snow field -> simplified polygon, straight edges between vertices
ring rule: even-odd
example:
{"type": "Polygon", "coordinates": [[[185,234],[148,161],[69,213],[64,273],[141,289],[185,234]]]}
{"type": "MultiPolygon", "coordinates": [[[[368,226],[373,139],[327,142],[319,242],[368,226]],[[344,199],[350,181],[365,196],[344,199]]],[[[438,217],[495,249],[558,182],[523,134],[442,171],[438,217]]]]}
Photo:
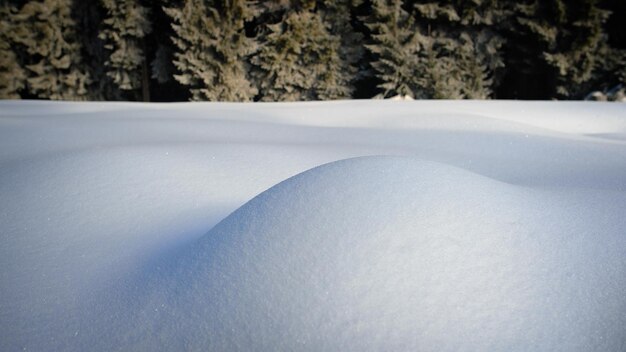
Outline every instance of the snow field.
{"type": "Polygon", "coordinates": [[[345,102],[297,104],[122,104],[27,102],[0,102],[0,350],[294,350],[503,350],[619,351],[625,349],[626,283],[626,108],[618,103],[416,102],[345,102]]]}

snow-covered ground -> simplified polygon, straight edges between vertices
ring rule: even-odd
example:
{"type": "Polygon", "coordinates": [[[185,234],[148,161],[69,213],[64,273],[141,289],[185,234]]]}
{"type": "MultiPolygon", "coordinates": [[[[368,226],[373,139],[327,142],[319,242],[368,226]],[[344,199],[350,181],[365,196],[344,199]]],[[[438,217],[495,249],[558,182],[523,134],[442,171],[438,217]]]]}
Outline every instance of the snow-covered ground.
{"type": "Polygon", "coordinates": [[[626,104],[580,102],[368,101],[278,104],[172,104],[74,103],[1,101],[0,112],[0,351],[310,350],[513,351],[626,351],[626,104]]]}

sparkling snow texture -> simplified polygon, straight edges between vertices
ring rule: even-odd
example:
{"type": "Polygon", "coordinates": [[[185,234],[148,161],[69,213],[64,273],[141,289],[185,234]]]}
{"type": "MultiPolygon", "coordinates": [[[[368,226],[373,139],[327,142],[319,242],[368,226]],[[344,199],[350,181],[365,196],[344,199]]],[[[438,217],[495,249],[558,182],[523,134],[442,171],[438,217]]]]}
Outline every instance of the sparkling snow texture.
{"type": "Polygon", "coordinates": [[[390,102],[372,101],[284,104],[125,104],[26,102],[0,102],[0,350],[57,350],[249,350],[626,351],[626,105],[601,103],[435,102],[390,102]]]}

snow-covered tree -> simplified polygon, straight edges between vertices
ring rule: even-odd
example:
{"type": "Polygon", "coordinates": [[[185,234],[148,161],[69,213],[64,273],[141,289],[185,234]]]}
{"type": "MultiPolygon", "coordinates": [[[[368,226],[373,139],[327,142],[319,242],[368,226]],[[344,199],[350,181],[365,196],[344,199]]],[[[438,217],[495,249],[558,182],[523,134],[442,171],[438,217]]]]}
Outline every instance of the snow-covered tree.
{"type": "Polygon", "coordinates": [[[254,82],[259,89],[260,99],[264,101],[330,100],[350,97],[352,92],[350,82],[355,73],[350,67],[349,59],[341,57],[341,49],[342,39],[341,35],[332,33],[322,17],[315,1],[297,1],[283,8],[270,24],[263,24],[257,39],[259,45],[258,50],[252,58],[254,82]]]}
{"type": "Polygon", "coordinates": [[[372,4],[372,14],[364,20],[371,32],[372,41],[367,47],[374,55],[373,67],[380,82],[380,97],[388,97],[396,95],[407,95],[415,98],[430,99],[486,98],[491,95],[494,77],[494,71],[503,65],[498,52],[502,40],[488,29],[496,16],[495,5],[488,6],[479,0],[474,1],[470,7],[467,2],[455,1],[426,2],[421,1],[375,0],[372,4]]]}
{"type": "Polygon", "coordinates": [[[174,19],[173,28],[177,35],[172,39],[177,48],[174,62],[180,74],[175,75],[176,80],[184,85],[189,86],[192,100],[227,101],[251,101],[258,91],[251,85],[247,75],[247,57],[254,49],[254,42],[246,37],[244,22],[253,16],[253,9],[247,0],[186,0],[182,7],[165,9],[166,13],[174,19]]]}
{"type": "Polygon", "coordinates": [[[422,98],[420,79],[423,79],[422,64],[422,56],[426,53],[420,53],[421,48],[418,43],[421,38],[418,28],[411,13],[404,9],[402,0],[372,0],[371,16],[364,18],[364,22],[371,32],[371,42],[365,47],[373,54],[374,59],[371,65],[377,79],[381,82],[378,86],[381,92],[378,97],[386,98],[398,95],[416,98],[422,98]]]}
{"type": "Polygon", "coordinates": [[[488,63],[490,51],[488,47],[493,45],[496,51],[498,44],[494,45],[494,39],[484,32],[474,32],[473,38],[468,32],[462,32],[458,40],[460,44],[454,56],[456,59],[456,69],[460,71],[460,92],[463,98],[474,99],[486,99],[492,96],[494,78],[494,70],[504,66],[499,60],[497,65],[491,67],[488,63]]]}
{"type": "MultiPolygon", "coordinates": [[[[506,17],[506,12],[497,0],[475,0],[471,1],[451,0],[443,0],[437,2],[416,0],[410,2],[415,11],[415,15],[426,42],[419,45],[430,47],[427,51],[434,50],[434,54],[440,63],[432,68],[441,72],[433,72],[429,69],[425,71],[426,76],[433,75],[441,77],[444,72],[449,78],[445,85],[433,92],[432,97],[484,99],[490,97],[504,66],[500,50],[504,40],[494,29],[495,25],[506,17]]],[[[431,87],[439,81],[432,81],[427,83],[431,87]]],[[[428,90],[428,85],[423,87],[428,90]]]]}
{"type": "Polygon", "coordinates": [[[149,74],[144,46],[144,39],[151,31],[150,13],[148,7],[142,5],[141,0],[100,0],[107,14],[102,23],[102,27],[99,36],[104,41],[108,54],[105,64],[107,68],[107,74],[120,89],[130,91],[142,89],[143,100],[149,101],[149,74]]]}
{"type": "Polygon", "coordinates": [[[26,71],[21,67],[20,60],[11,45],[15,42],[12,40],[13,30],[13,18],[18,10],[7,2],[0,4],[0,99],[19,99],[21,90],[25,89],[26,79],[26,71]]]}
{"type": "Polygon", "coordinates": [[[72,0],[49,0],[37,1],[33,0],[26,3],[13,17],[15,24],[12,33],[12,40],[19,50],[24,50],[28,55],[25,66],[28,72],[27,89],[29,93],[40,98],[59,100],[84,100],[88,98],[88,87],[90,79],[83,66],[80,45],[76,38],[75,23],[71,16],[72,0]]]}

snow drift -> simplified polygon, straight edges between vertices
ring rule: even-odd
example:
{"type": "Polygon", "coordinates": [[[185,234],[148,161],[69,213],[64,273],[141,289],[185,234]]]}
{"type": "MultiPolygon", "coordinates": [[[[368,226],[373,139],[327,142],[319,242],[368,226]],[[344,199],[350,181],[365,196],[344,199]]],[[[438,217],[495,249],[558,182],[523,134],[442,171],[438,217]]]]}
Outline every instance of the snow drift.
{"type": "Polygon", "coordinates": [[[170,350],[427,350],[448,351],[471,350],[510,351],[544,350],[617,351],[624,348],[624,300],[622,288],[626,287],[626,241],[621,230],[626,226],[624,202],[618,208],[583,193],[541,191],[510,185],[448,166],[409,158],[369,157],[336,162],[310,170],[277,185],[242,206],[194,244],[148,267],[139,287],[122,296],[122,307],[133,301],[139,309],[115,313],[115,322],[106,323],[123,334],[112,339],[133,349],[152,350],[163,348],[170,350]]]}
{"type": "Polygon", "coordinates": [[[169,105],[115,104],[59,104],[43,102],[1,102],[0,118],[0,350],[466,350],[621,351],[625,349],[626,229],[626,108],[609,104],[482,102],[415,102],[346,102],[311,104],[179,104],[169,105]]]}

